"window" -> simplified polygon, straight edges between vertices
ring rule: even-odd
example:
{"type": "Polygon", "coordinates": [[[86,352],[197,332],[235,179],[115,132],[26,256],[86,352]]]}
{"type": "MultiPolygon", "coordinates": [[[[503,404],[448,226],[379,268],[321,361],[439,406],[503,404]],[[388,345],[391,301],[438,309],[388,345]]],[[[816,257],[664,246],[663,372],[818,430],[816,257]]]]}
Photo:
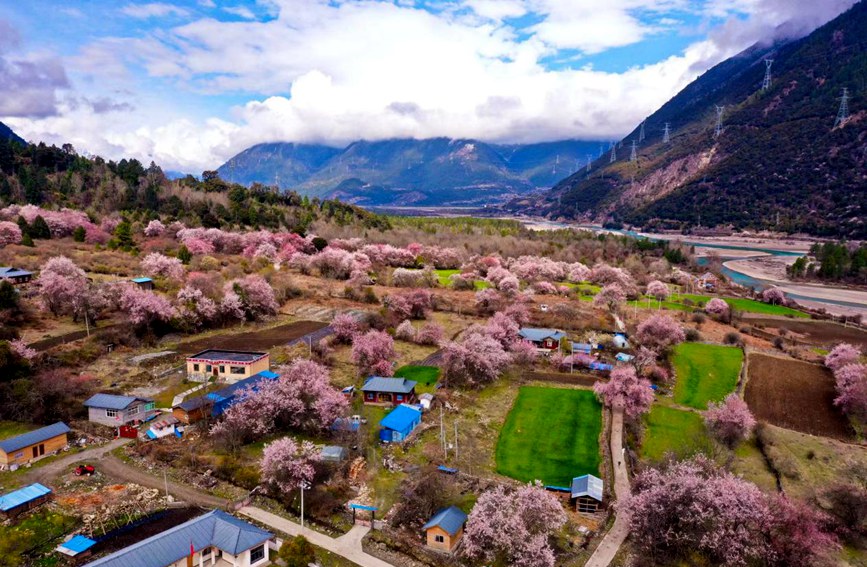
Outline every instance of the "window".
{"type": "Polygon", "coordinates": [[[193,364],[193,370],[194,372],[198,372],[200,369],[200,365],[196,363],[197,364],[193,364]]]}
{"type": "Polygon", "coordinates": [[[434,539],[436,543],[444,543],[444,536],[442,535],[435,535],[435,537],[434,539]]]}
{"type": "Polygon", "coordinates": [[[117,417],[119,413],[118,410],[110,409],[106,409],[105,411],[106,417],[115,418],[117,417]]]}
{"type": "Polygon", "coordinates": [[[140,410],[140,405],[135,405],[130,408],[129,409],[128,413],[131,415],[136,415],[140,410]]]}
{"type": "Polygon", "coordinates": [[[211,547],[207,547],[203,549],[200,552],[203,557],[210,555],[212,550],[211,551],[211,547]]]}
{"type": "Polygon", "coordinates": [[[265,558],[265,552],[264,545],[261,545],[252,549],[250,552],[250,563],[253,564],[265,558]]]}
{"type": "Polygon", "coordinates": [[[225,367],[224,365],[220,365],[219,368],[219,372],[222,374],[226,373],[225,372],[225,367]]]}
{"type": "Polygon", "coordinates": [[[243,366],[233,366],[231,367],[230,368],[230,373],[233,374],[240,374],[242,375],[246,373],[246,368],[243,366]]]}
{"type": "Polygon", "coordinates": [[[210,373],[212,370],[212,366],[209,364],[207,364],[205,368],[206,368],[206,372],[210,373]]]}

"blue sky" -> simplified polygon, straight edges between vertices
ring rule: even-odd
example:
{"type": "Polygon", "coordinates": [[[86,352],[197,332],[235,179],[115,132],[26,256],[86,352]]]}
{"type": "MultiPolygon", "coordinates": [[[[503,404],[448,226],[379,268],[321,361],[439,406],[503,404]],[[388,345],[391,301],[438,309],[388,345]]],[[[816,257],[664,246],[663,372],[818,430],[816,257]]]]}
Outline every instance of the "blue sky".
{"type": "Polygon", "coordinates": [[[809,3],[786,0],[346,0],[198,0],[154,2],[35,0],[0,4],[0,119],[28,139],[73,143],[78,150],[115,159],[128,156],[193,173],[216,166],[253,143],[279,140],[341,145],[357,139],[447,136],[510,142],[544,141],[567,138],[612,139],[622,136],[707,68],[758,41],[771,39],[784,22],[805,33],[847,9],[855,0],[825,0],[809,3]]]}

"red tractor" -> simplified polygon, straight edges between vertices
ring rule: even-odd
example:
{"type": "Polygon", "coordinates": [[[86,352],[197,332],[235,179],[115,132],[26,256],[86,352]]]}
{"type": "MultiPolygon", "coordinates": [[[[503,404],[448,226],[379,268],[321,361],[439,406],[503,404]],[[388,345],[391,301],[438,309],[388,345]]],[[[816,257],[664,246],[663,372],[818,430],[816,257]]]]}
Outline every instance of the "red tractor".
{"type": "Polygon", "coordinates": [[[81,476],[85,475],[89,476],[95,474],[95,468],[91,465],[80,465],[74,469],[74,474],[77,476],[81,476]]]}

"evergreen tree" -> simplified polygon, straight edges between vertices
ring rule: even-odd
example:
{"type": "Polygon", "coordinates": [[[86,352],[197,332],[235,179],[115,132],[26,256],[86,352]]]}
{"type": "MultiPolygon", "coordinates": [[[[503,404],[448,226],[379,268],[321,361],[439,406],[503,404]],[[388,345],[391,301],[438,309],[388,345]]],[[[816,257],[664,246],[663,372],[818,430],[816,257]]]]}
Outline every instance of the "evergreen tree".
{"type": "Polygon", "coordinates": [[[287,567],[306,567],[310,564],[315,562],[315,551],[312,545],[304,536],[299,535],[285,540],[278,553],[279,558],[283,560],[287,567]]]}
{"type": "Polygon", "coordinates": [[[18,293],[10,282],[4,279],[0,284],[0,309],[14,309],[18,307],[18,302],[19,298],[18,293]]]}
{"type": "Polygon", "coordinates": [[[178,250],[177,257],[181,260],[184,265],[189,264],[192,258],[192,254],[186,246],[182,244],[178,250]]]}
{"type": "Polygon", "coordinates": [[[21,245],[30,247],[34,247],[35,245],[33,239],[28,231],[27,233],[22,233],[22,236],[21,245]]]}
{"type": "Polygon", "coordinates": [[[51,234],[50,229],[44,218],[39,214],[34,220],[29,230],[29,234],[36,239],[51,239],[51,234]]]}
{"type": "Polygon", "coordinates": [[[73,232],[73,240],[76,242],[84,242],[86,234],[84,227],[78,226],[73,232]]]}
{"type": "Polygon", "coordinates": [[[132,236],[132,232],[130,222],[125,220],[118,224],[114,232],[117,247],[127,251],[133,250],[135,247],[135,243],[132,236]]]}

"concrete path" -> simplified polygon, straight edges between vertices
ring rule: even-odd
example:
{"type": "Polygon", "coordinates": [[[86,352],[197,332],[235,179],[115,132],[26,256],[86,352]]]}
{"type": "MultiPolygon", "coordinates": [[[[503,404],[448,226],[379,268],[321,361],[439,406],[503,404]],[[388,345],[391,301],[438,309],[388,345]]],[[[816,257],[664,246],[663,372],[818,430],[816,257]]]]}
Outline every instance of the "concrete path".
{"type": "Polygon", "coordinates": [[[131,439],[120,438],[112,441],[106,444],[62,457],[47,464],[40,466],[35,466],[24,475],[28,482],[38,482],[44,484],[49,483],[55,478],[66,471],[72,464],[85,461],[95,461],[101,459],[107,454],[115,449],[124,445],[132,441],[131,439]]]}
{"type": "Polygon", "coordinates": [[[203,383],[190,389],[175,396],[172,401],[172,408],[182,403],[187,396],[191,394],[204,388],[208,383],[203,383]]]}
{"type": "Polygon", "coordinates": [[[292,536],[302,535],[313,544],[345,558],[363,567],[393,567],[391,564],[365,553],[361,546],[361,540],[366,535],[370,528],[365,526],[355,525],[349,532],[338,538],[333,538],[307,528],[302,528],[299,524],[256,507],[247,506],[240,509],[239,513],[247,516],[273,529],[292,536]]]}
{"type": "MultiPolygon", "coordinates": [[[[615,481],[614,486],[614,492],[619,505],[630,493],[630,488],[626,464],[623,455],[623,409],[614,409],[612,413],[612,418],[610,440],[610,451],[612,457],[615,481]]],[[[630,515],[628,510],[621,508],[617,510],[614,523],[584,567],[607,567],[614,558],[629,532],[630,515]]]]}

